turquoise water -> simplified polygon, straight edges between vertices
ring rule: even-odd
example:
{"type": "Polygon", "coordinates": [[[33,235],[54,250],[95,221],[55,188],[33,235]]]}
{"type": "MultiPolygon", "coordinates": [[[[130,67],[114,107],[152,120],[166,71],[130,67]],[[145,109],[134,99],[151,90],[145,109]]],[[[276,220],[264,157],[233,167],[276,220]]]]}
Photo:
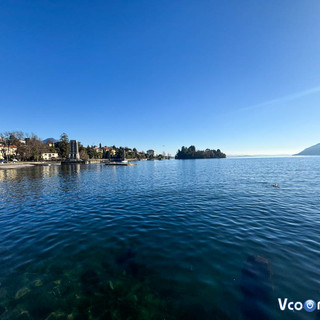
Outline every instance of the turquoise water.
{"type": "Polygon", "coordinates": [[[0,319],[223,319],[315,319],[320,313],[280,311],[277,299],[286,297],[294,301],[320,300],[320,182],[320,157],[267,158],[149,161],[142,161],[131,167],[111,167],[98,164],[85,165],[40,167],[0,171],[0,319]]]}

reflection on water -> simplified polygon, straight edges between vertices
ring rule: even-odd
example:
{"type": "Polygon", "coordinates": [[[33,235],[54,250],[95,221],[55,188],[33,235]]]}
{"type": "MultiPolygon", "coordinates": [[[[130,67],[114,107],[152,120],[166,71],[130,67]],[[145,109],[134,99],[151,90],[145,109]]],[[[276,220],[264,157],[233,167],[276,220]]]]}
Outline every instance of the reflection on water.
{"type": "Polygon", "coordinates": [[[0,170],[0,182],[11,182],[14,180],[19,180],[21,181],[27,179],[42,179],[46,177],[51,177],[60,173],[60,166],[53,165],[55,166],[38,166],[16,169],[0,170]]]}
{"type": "Polygon", "coordinates": [[[18,176],[18,171],[16,170],[0,170],[0,181],[2,182],[6,180],[13,180],[17,178],[18,176]]]}
{"type": "Polygon", "coordinates": [[[80,174],[81,166],[84,169],[86,169],[86,165],[76,164],[70,164],[66,165],[62,165],[61,170],[61,172],[65,175],[74,175],[74,174],[78,175],[80,174]]]}
{"type": "Polygon", "coordinates": [[[277,303],[278,297],[294,300],[319,299],[320,261],[316,259],[320,251],[320,241],[318,216],[320,188],[319,158],[278,158],[274,159],[224,159],[216,160],[141,162],[135,167],[111,167],[98,164],[39,167],[0,171],[0,258],[1,264],[0,285],[0,319],[247,319],[312,319],[312,315],[305,312],[281,312],[277,303]],[[280,188],[271,187],[276,182],[280,188]]]}

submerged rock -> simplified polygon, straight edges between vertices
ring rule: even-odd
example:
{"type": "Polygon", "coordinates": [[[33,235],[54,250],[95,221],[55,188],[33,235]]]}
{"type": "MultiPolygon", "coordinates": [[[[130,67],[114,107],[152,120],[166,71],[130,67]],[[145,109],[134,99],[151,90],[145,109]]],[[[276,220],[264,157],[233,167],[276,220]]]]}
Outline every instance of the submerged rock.
{"type": "Polygon", "coordinates": [[[146,273],[146,268],[144,265],[137,263],[136,259],[136,255],[133,249],[131,248],[130,248],[116,258],[116,261],[118,266],[121,270],[127,274],[140,279],[141,280],[145,277],[146,273]]]}
{"type": "Polygon", "coordinates": [[[65,314],[62,312],[56,311],[58,312],[54,312],[50,313],[50,315],[44,320],[61,320],[66,318],[65,314]]]}
{"type": "Polygon", "coordinates": [[[185,308],[185,309],[182,315],[179,319],[188,320],[202,320],[209,319],[208,316],[208,315],[202,305],[197,303],[195,303],[185,308]]]}
{"type": "Polygon", "coordinates": [[[109,283],[109,287],[112,289],[110,290],[114,290],[114,286],[112,281],[110,279],[109,283]]]}
{"type": "Polygon", "coordinates": [[[47,288],[41,287],[37,287],[29,293],[28,298],[29,303],[28,306],[28,310],[32,319],[45,319],[53,312],[59,308],[57,305],[57,301],[56,297],[55,297],[47,291],[47,288]]]}
{"type": "Polygon", "coordinates": [[[98,290],[99,284],[99,278],[97,273],[93,270],[86,270],[81,276],[81,280],[83,291],[86,293],[90,293],[90,294],[98,290]]]}
{"type": "Polygon", "coordinates": [[[130,248],[125,251],[125,252],[118,256],[116,260],[118,265],[121,266],[125,265],[133,261],[135,255],[132,248],[130,248]]]}
{"type": "Polygon", "coordinates": [[[17,320],[30,320],[31,318],[28,312],[29,311],[22,311],[17,318],[17,320]]]}
{"type": "Polygon", "coordinates": [[[20,289],[16,292],[15,297],[16,300],[21,298],[30,292],[30,289],[26,287],[24,287],[20,289]]]}
{"type": "Polygon", "coordinates": [[[4,313],[6,310],[1,304],[0,307],[0,315],[4,313]]]}
{"type": "Polygon", "coordinates": [[[59,286],[55,286],[55,288],[54,286],[51,292],[52,295],[56,297],[60,297],[61,295],[60,287],[59,286]]]}
{"type": "Polygon", "coordinates": [[[7,294],[7,290],[3,288],[0,288],[0,299],[6,298],[7,294]]]}
{"type": "Polygon", "coordinates": [[[253,320],[257,319],[262,320],[266,320],[270,319],[268,312],[268,308],[270,305],[270,297],[272,292],[271,277],[271,272],[270,268],[269,261],[263,257],[256,255],[257,256],[249,256],[244,266],[242,271],[241,286],[241,290],[243,295],[243,299],[242,303],[241,310],[246,320],[253,320]]]}
{"type": "Polygon", "coordinates": [[[40,279],[36,279],[33,283],[33,284],[35,287],[39,287],[43,285],[43,283],[40,279]]]}

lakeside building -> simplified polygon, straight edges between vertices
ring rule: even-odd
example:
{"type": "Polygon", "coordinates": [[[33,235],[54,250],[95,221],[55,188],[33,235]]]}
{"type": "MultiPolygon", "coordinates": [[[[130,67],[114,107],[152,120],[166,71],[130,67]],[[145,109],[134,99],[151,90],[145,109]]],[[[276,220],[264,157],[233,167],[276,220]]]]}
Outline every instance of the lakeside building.
{"type": "Polygon", "coordinates": [[[140,159],[145,159],[146,158],[146,154],[143,150],[142,152],[139,152],[137,153],[138,157],[142,158],[140,159]]]}
{"type": "Polygon", "coordinates": [[[95,145],[93,148],[97,153],[102,153],[103,152],[103,148],[101,148],[95,145]]]}
{"type": "Polygon", "coordinates": [[[70,140],[69,144],[70,148],[70,150],[68,158],[64,161],[61,162],[61,164],[69,165],[72,164],[83,164],[87,163],[87,161],[80,158],[79,147],[78,141],[76,140],[70,140]]]}
{"type": "Polygon", "coordinates": [[[116,151],[117,150],[113,149],[113,147],[109,147],[105,146],[104,148],[103,146],[103,149],[106,153],[108,150],[113,157],[116,153],[116,151]]]}
{"type": "Polygon", "coordinates": [[[47,153],[42,153],[41,156],[43,160],[47,161],[51,160],[55,160],[59,158],[59,156],[57,152],[45,152],[47,153]]]}
{"type": "Polygon", "coordinates": [[[147,150],[147,155],[149,156],[153,156],[154,158],[157,154],[155,150],[149,149],[151,150],[147,150]]]}
{"type": "Polygon", "coordinates": [[[68,159],[70,161],[79,161],[80,159],[79,148],[78,141],[76,140],[70,140],[70,151],[68,159]]]}
{"type": "Polygon", "coordinates": [[[4,144],[0,144],[0,159],[2,160],[6,158],[7,156],[10,157],[14,156],[14,158],[17,154],[17,146],[13,145],[5,146],[4,144]]]}

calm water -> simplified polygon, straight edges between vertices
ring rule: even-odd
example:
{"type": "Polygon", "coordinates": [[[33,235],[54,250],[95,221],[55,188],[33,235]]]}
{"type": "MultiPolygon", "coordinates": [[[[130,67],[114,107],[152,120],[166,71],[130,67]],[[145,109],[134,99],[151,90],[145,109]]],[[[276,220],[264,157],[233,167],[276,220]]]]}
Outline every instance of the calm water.
{"type": "Polygon", "coordinates": [[[320,301],[320,157],[282,158],[145,161],[131,167],[110,167],[98,164],[55,167],[38,167],[15,170],[0,171],[0,319],[210,319],[318,319],[320,312],[279,312],[278,297],[304,302],[308,298],[320,301]],[[275,182],[280,188],[272,187],[275,182]]]}

